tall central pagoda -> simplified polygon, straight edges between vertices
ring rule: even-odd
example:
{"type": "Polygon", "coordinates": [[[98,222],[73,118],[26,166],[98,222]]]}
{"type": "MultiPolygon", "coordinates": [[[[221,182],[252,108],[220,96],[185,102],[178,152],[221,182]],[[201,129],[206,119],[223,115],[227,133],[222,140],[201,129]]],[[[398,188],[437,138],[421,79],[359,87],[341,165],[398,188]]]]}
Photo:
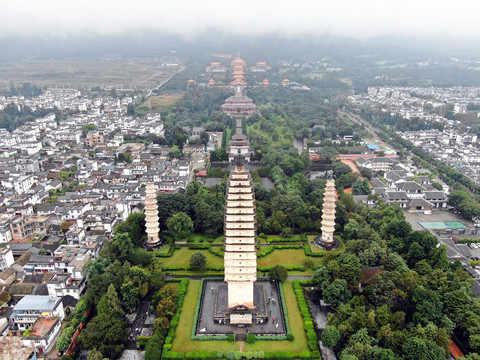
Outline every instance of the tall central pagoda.
{"type": "Polygon", "coordinates": [[[225,210],[225,237],[224,241],[225,249],[224,263],[225,269],[225,280],[228,284],[228,308],[234,308],[241,307],[254,308],[254,283],[256,280],[257,259],[256,252],[256,210],[252,178],[250,173],[245,167],[245,160],[243,155],[236,155],[234,161],[235,169],[231,171],[227,187],[225,210]]]}

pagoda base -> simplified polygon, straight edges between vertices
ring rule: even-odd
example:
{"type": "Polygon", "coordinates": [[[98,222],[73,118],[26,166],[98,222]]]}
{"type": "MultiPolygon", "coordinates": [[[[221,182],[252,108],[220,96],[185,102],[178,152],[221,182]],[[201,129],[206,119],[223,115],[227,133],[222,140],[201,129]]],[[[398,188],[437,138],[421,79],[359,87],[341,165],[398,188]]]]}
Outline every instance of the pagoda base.
{"type": "Polygon", "coordinates": [[[196,336],[203,336],[235,334],[237,340],[242,340],[241,337],[249,332],[258,336],[265,335],[286,335],[285,319],[283,307],[277,283],[266,279],[259,279],[254,284],[254,307],[250,309],[241,305],[234,308],[228,308],[228,287],[227,283],[220,279],[205,279],[201,291],[201,299],[196,328],[196,336]]]}
{"type": "Polygon", "coordinates": [[[319,247],[328,251],[331,250],[338,248],[340,245],[340,241],[338,238],[334,236],[333,238],[333,242],[331,242],[327,243],[322,241],[322,236],[320,235],[313,239],[313,241],[315,246],[319,247]]]}
{"type": "Polygon", "coordinates": [[[161,236],[159,236],[159,241],[154,243],[149,243],[146,239],[144,242],[142,246],[145,250],[149,251],[153,251],[163,247],[164,246],[168,243],[166,239],[161,236]]]}

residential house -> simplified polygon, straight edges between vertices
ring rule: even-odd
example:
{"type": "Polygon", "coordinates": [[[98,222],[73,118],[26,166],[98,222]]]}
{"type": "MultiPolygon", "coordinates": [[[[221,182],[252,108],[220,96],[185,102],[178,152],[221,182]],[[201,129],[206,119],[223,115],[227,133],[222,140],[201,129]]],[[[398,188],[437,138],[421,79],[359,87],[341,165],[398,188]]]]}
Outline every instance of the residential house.
{"type": "Polygon", "coordinates": [[[14,306],[11,318],[14,324],[19,330],[24,331],[31,327],[40,317],[48,317],[52,318],[57,317],[60,321],[64,319],[65,315],[63,305],[60,297],[43,296],[35,295],[26,295],[14,306]]]}

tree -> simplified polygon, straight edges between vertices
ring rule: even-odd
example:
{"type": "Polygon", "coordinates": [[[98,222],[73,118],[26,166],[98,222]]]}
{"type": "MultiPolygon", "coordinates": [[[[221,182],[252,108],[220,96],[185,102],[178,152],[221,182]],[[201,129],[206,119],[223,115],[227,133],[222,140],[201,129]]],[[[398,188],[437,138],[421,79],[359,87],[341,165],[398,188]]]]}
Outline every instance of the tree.
{"type": "Polygon", "coordinates": [[[361,273],[361,265],[358,257],[353,254],[343,253],[338,260],[340,275],[341,278],[347,281],[351,288],[357,288],[361,273]]]}
{"type": "Polygon", "coordinates": [[[154,270],[150,275],[148,279],[149,290],[154,292],[159,290],[163,285],[165,281],[164,276],[162,272],[158,270],[154,270]]]}
{"type": "Polygon", "coordinates": [[[130,102],[127,106],[127,115],[129,116],[133,116],[135,114],[135,110],[133,104],[131,103],[130,102]]]}
{"type": "Polygon", "coordinates": [[[345,209],[349,212],[353,211],[355,208],[355,201],[352,195],[351,194],[343,193],[340,198],[340,202],[344,205],[345,209]]]}
{"type": "Polygon", "coordinates": [[[108,358],[104,358],[101,352],[100,352],[95,349],[88,351],[88,353],[87,360],[104,360],[108,358]]]}
{"type": "Polygon", "coordinates": [[[321,149],[319,153],[321,156],[322,160],[330,161],[334,161],[338,156],[338,151],[332,147],[325,147],[321,149]]]}
{"type": "Polygon", "coordinates": [[[57,350],[62,353],[67,350],[71,342],[76,329],[72,326],[69,326],[64,329],[56,344],[57,350]]]}
{"type": "Polygon", "coordinates": [[[96,130],[96,128],[95,124],[89,123],[82,125],[82,133],[84,137],[85,137],[88,132],[96,130]]]}
{"type": "Polygon", "coordinates": [[[207,262],[207,258],[202,252],[198,251],[191,255],[189,262],[191,268],[197,271],[205,271],[207,268],[206,264],[207,262]]]}
{"type": "Polygon", "coordinates": [[[142,240],[146,233],[145,222],[145,213],[131,213],[124,222],[117,225],[114,230],[115,234],[122,233],[128,233],[134,245],[138,246],[141,244],[142,240]]]}
{"type": "Polygon", "coordinates": [[[122,350],[124,344],[127,339],[128,329],[127,325],[123,318],[125,314],[122,308],[113,284],[108,287],[107,292],[102,297],[97,306],[98,314],[88,324],[86,328],[79,337],[79,342],[87,349],[91,350],[96,349],[104,355],[113,358],[118,356],[122,350]]]}
{"type": "Polygon", "coordinates": [[[371,193],[368,180],[366,179],[362,180],[360,179],[356,179],[352,186],[352,194],[355,195],[367,195],[371,193]]]}
{"type": "Polygon", "coordinates": [[[350,173],[353,171],[352,170],[349,165],[346,164],[339,161],[337,161],[333,163],[333,172],[336,178],[340,177],[341,175],[345,175],[350,173]]]}
{"type": "Polygon", "coordinates": [[[180,194],[170,194],[162,193],[157,196],[157,201],[159,213],[159,224],[161,228],[165,228],[167,219],[174,214],[179,212],[183,212],[187,213],[189,210],[189,205],[187,199],[184,195],[180,194]]]}
{"type": "Polygon", "coordinates": [[[209,134],[208,134],[204,131],[203,130],[200,134],[200,139],[203,146],[206,146],[208,144],[209,138],[209,134]]]}
{"type": "Polygon", "coordinates": [[[115,235],[114,239],[105,246],[101,251],[101,255],[108,257],[113,261],[116,259],[120,260],[122,263],[126,261],[132,262],[135,256],[134,245],[128,233],[120,233],[115,235]]]}
{"type": "Polygon", "coordinates": [[[373,176],[373,171],[367,168],[363,167],[361,169],[360,167],[360,172],[361,176],[367,178],[369,180],[371,180],[373,176]]]}
{"type": "Polygon", "coordinates": [[[331,325],[327,325],[322,332],[321,337],[322,345],[328,348],[327,359],[330,357],[330,349],[336,346],[340,338],[340,333],[336,326],[331,325]]]}
{"type": "Polygon", "coordinates": [[[323,297],[326,302],[330,304],[334,307],[338,307],[342,303],[348,301],[351,297],[351,292],[348,288],[347,282],[343,279],[335,279],[331,284],[327,286],[323,293],[323,297]]]}
{"type": "Polygon", "coordinates": [[[182,240],[186,238],[190,235],[191,231],[193,228],[193,223],[190,217],[186,213],[182,212],[178,212],[167,219],[167,227],[171,235],[174,237],[175,241],[182,240]]]}
{"type": "Polygon", "coordinates": [[[122,298],[126,308],[131,310],[135,308],[139,301],[139,290],[137,286],[136,288],[132,282],[133,281],[127,281],[122,284],[121,289],[122,298]]]}
{"type": "Polygon", "coordinates": [[[182,157],[182,151],[178,145],[174,145],[168,153],[168,157],[170,160],[176,158],[178,159],[182,157]]]}
{"type": "Polygon", "coordinates": [[[272,267],[269,272],[269,277],[273,279],[278,281],[283,282],[287,279],[288,275],[288,271],[287,270],[284,266],[280,265],[276,265],[272,267]]]}

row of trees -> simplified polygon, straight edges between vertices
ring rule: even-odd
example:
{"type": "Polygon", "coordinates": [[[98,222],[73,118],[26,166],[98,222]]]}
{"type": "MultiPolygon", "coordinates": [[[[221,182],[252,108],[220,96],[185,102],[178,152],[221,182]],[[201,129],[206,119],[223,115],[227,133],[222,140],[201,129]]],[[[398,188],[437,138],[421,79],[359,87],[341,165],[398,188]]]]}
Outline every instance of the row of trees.
{"type": "Polygon", "coordinates": [[[81,333],[78,339],[79,344],[84,348],[89,350],[91,357],[115,358],[119,356],[127,339],[128,329],[125,319],[125,314],[135,309],[140,301],[149,293],[157,292],[164,284],[163,274],[158,270],[146,271],[144,267],[150,265],[153,257],[144,250],[138,247],[145,238],[144,214],[135,213],[129,216],[126,221],[115,227],[114,238],[105,245],[98,258],[87,265],[89,284],[86,294],[82,297],[82,301],[95,306],[96,314],[81,333]]]}

